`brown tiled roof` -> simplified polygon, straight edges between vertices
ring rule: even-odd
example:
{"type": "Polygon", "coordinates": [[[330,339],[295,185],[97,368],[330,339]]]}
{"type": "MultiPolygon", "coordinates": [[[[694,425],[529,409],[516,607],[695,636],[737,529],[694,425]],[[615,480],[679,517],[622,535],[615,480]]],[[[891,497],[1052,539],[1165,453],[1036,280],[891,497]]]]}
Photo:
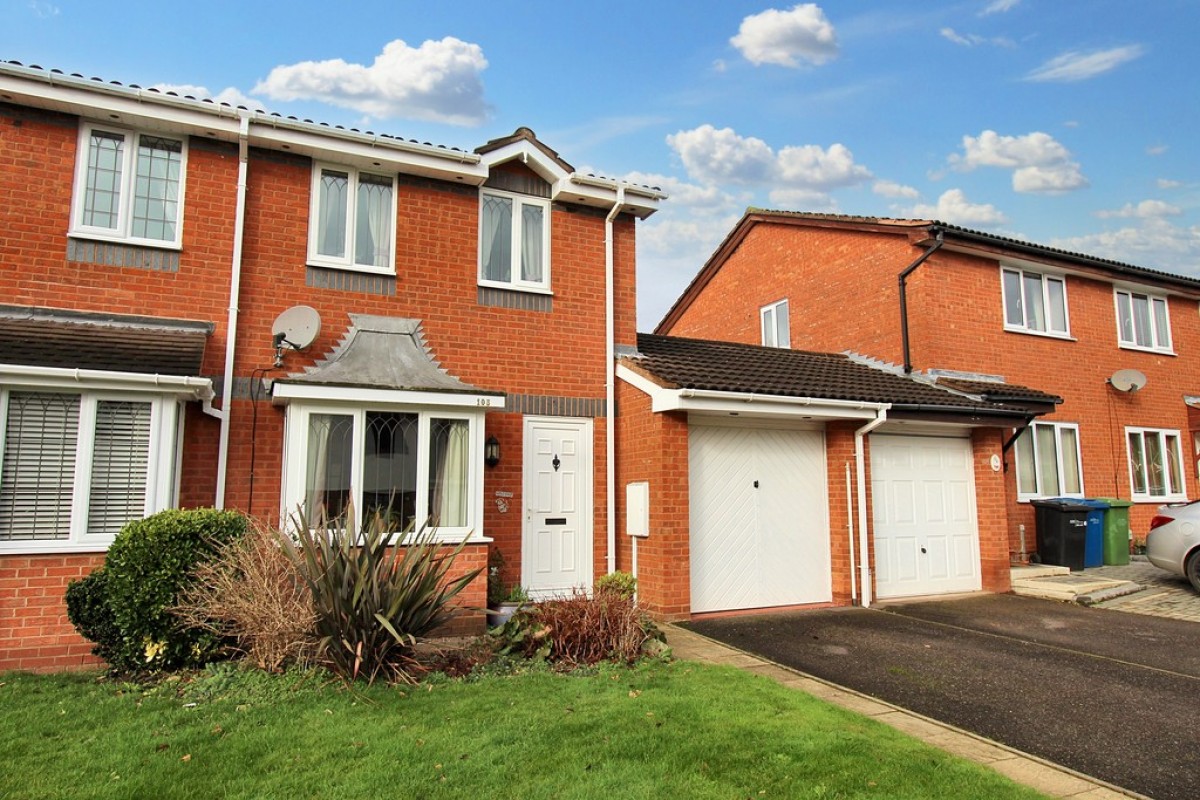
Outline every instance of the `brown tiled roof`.
{"type": "Polygon", "coordinates": [[[199,376],[206,341],[213,329],[212,323],[147,317],[80,312],[34,307],[0,305],[0,364],[72,369],[81,369],[178,376],[199,376]]]}
{"type": "Polygon", "coordinates": [[[1032,405],[1046,410],[1061,400],[1053,395],[1003,383],[978,382],[978,386],[995,391],[994,397],[1012,402],[989,401],[986,394],[947,386],[862,363],[842,354],[813,352],[647,334],[638,334],[639,355],[628,362],[666,388],[687,389],[892,404],[896,406],[959,409],[965,412],[1024,412],[1032,405]]]}

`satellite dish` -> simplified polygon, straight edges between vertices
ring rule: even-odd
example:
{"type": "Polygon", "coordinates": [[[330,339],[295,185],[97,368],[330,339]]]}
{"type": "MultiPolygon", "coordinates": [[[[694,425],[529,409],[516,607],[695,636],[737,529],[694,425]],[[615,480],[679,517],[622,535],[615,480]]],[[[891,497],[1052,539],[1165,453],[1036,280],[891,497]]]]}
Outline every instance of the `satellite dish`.
{"type": "Polygon", "coordinates": [[[321,323],[319,314],[314,308],[304,305],[298,305],[287,309],[278,315],[272,326],[272,331],[277,347],[282,344],[286,344],[296,350],[301,350],[311,345],[320,332],[321,323]]]}
{"type": "Polygon", "coordinates": [[[1145,386],[1148,378],[1141,372],[1135,369],[1122,369],[1117,371],[1109,378],[1107,382],[1120,392],[1135,392],[1145,386]]]}

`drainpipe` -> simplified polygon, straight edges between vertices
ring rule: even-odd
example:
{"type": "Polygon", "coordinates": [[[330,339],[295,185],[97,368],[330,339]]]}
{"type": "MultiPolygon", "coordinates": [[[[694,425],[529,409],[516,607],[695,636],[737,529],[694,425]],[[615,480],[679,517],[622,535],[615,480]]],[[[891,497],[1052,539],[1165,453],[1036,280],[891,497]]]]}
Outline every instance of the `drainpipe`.
{"type": "Polygon", "coordinates": [[[615,245],[614,222],[624,205],[625,189],[622,184],[616,184],[616,200],[606,219],[605,257],[606,261],[605,316],[606,360],[606,512],[607,536],[607,574],[616,571],[615,486],[615,323],[614,297],[615,285],[615,245]]]}
{"type": "Polygon", "coordinates": [[[910,349],[908,319],[906,295],[906,281],[909,275],[914,271],[944,244],[944,232],[939,228],[934,228],[932,232],[936,232],[936,241],[921,255],[898,275],[903,361],[905,374],[911,374],[912,368],[910,349]]]}
{"type": "Polygon", "coordinates": [[[851,466],[848,461],[845,465],[845,475],[847,498],[848,532],[850,575],[850,589],[852,604],[857,603],[857,584],[854,571],[855,555],[855,530],[851,470],[851,466]]]}
{"type": "Polygon", "coordinates": [[[861,605],[864,609],[870,607],[872,592],[867,517],[864,436],[887,421],[887,407],[879,409],[875,419],[855,431],[855,451],[858,503],[859,529],[860,587],[861,605]]]}
{"type": "Polygon", "coordinates": [[[227,332],[217,465],[216,488],[214,506],[219,509],[224,507],[228,460],[237,329],[247,188],[249,127],[251,118],[251,112],[240,112],[238,176],[227,332]]]}

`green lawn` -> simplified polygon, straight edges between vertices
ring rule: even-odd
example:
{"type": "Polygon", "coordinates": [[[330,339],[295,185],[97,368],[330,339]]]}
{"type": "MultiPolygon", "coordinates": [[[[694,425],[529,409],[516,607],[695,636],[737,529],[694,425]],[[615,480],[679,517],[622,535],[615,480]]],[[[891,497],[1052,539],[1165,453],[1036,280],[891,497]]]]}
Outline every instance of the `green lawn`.
{"type": "Polygon", "coordinates": [[[738,670],[678,662],[627,669],[607,668],[585,677],[542,672],[460,681],[443,680],[404,690],[380,687],[353,691],[312,678],[274,678],[222,668],[190,684],[171,682],[149,689],[87,675],[0,674],[0,797],[7,798],[522,798],[833,798],[837,797],[950,798],[1039,797],[994,773],[931,748],[875,722],[738,670]]]}

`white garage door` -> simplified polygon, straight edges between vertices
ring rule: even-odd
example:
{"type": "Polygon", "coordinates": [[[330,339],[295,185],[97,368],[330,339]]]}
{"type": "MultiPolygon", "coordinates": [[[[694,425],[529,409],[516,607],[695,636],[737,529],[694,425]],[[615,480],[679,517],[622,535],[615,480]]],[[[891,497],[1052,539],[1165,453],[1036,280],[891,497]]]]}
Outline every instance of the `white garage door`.
{"type": "Polygon", "coordinates": [[[884,435],[870,437],[876,580],[876,594],[881,598],[974,591],[981,588],[978,534],[971,448],[967,439],[884,435]]]}
{"type": "Polygon", "coordinates": [[[820,432],[691,425],[689,433],[691,556],[691,610],[698,612],[824,602],[831,600],[831,587],[824,437],[820,432]]]}

